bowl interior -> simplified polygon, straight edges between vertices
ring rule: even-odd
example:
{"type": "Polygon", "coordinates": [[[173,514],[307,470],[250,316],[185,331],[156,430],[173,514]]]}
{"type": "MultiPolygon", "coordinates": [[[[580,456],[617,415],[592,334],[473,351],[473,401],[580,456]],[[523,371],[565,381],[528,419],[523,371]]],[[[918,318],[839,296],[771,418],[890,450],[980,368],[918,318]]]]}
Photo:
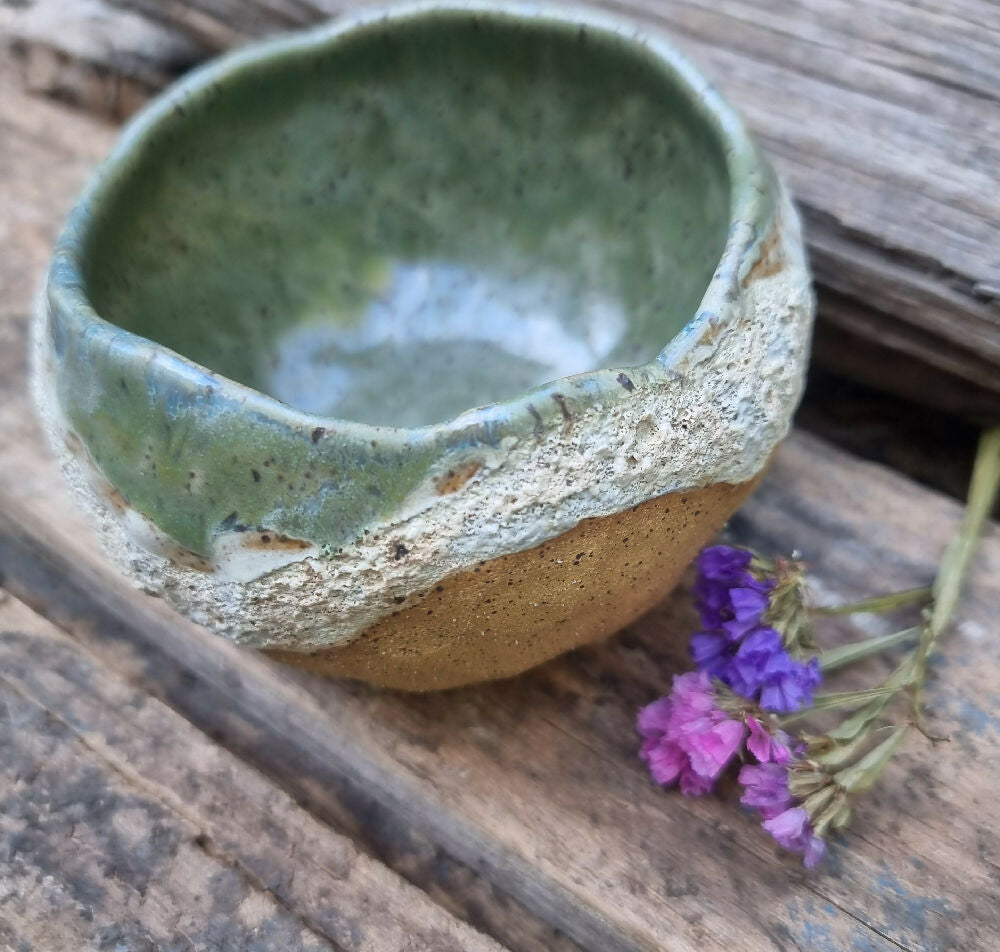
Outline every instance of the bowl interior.
{"type": "Polygon", "coordinates": [[[564,24],[449,12],[380,23],[316,43],[275,50],[205,82],[141,135],[95,202],[82,262],[86,294],[101,317],[300,409],[380,425],[412,426],[436,422],[564,375],[650,361],[693,315],[722,253],[729,223],[730,187],[723,146],[670,74],[637,44],[614,35],[564,24]]]}

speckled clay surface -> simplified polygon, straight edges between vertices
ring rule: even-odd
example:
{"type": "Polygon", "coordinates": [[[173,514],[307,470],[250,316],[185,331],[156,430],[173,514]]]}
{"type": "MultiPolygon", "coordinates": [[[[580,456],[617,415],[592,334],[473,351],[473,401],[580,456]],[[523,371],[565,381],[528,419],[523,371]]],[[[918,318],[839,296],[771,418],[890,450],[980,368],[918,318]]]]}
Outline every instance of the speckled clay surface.
{"type": "Polygon", "coordinates": [[[57,246],[37,326],[36,391],[64,468],[123,568],[197,620],[244,644],[298,654],[324,669],[409,688],[437,687],[511,673],[619,627],[664,594],[694,552],[741,500],[786,431],[801,389],[813,304],[795,213],[734,113],[664,39],[592,11],[541,4],[414,4],[360,15],[226,57],[179,84],[133,122],[74,211],[57,246]],[[576,571],[549,578],[530,569],[553,546],[575,548],[581,533],[589,539],[576,571]],[[622,519],[643,562],[634,577],[623,569],[622,519]],[[500,607],[485,608],[498,579],[511,591],[500,607]]]}
{"type": "Polygon", "coordinates": [[[443,688],[513,674],[623,627],[658,603],[673,586],[691,559],[753,488],[754,482],[666,493],[612,516],[587,519],[560,535],[533,548],[481,562],[405,599],[348,644],[307,653],[270,649],[280,660],[338,676],[351,676],[394,688],[413,689],[443,688]]]}

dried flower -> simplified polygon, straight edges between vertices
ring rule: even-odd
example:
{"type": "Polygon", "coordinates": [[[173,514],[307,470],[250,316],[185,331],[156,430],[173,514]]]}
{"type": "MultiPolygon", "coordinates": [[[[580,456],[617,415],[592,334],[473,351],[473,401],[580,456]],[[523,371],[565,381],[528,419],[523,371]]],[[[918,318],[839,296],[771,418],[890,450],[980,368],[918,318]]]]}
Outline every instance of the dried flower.
{"type": "Polygon", "coordinates": [[[788,788],[788,766],[770,762],[760,764],[743,766],[739,773],[738,780],[745,789],[741,797],[741,803],[759,810],[764,819],[772,819],[794,804],[788,788]]]}
{"type": "Polygon", "coordinates": [[[746,721],[749,731],[746,746],[750,753],[762,763],[787,764],[791,758],[791,749],[792,743],[788,734],[780,730],[769,732],[753,714],[746,716],[746,721]]]}
{"type": "Polygon", "coordinates": [[[714,546],[704,550],[699,557],[695,593],[701,621],[706,630],[695,634],[691,641],[691,653],[697,669],[721,681],[742,697],[759,702],[765,709],[777,712],[792,712],[811,703],[813,690],[821,680],[819,665],[814,659],[804,663],[792,657],[788,649],[790,640],[797,641],[801,628],[800,572],[774,566],[768,567],[746,550],[728,546],[714,546]],[[789,640],[781,631],[767,623],[773,613],[793,626],[795,636],[789,640]],[[772,605],[772,593],[779,599],[772,605]]]}
{"type": "Polygon", "coordinates": [[[675,676],[671,695],[650,703],[639,712],[637,727],[643,739],[641,755],[648,765],[654,780],[663,785],[678,783],[683,794],[696,797],[709,791],[718,775],[741,749],[747,730],[742,721],[720,710],[709,677],[700,671],[675,676]]]}
{"type": "Polygon", "coordinates": [[[703,548],[696,559],[700,578],[710,582],[730,583],[748,576],[753,554],[746,549],[724,545],[716,545],[703,548]]]}
{"type": "Polygon", "coordinates": [[[792,712],[811,705],[814,690],[821,682],[822,676],[818,660],[814,657],[805,663],[796,662],[785,652],[771,656],[766,664],[762,673],[763,683],[760,692],[760,704],[766,710],[783,713],[792,712]]]}
{"type": "Polygon", "coordinates": [[[825,843],[814,831],[809,812],[798,803],[789,790],[789,766],[771,762],[757,765],[747,765],[741,768],[738,779],[744,790],[741,800],[743,804],[757,809],[762,819],[762,826],[783,848],[802,854],[805,867],[813,867],[822,857],[825,850],[825,843]]]}
{"type": "Polygon", "coordinates": [[[825,853],[825,841],[814,833],[807,811],[800,807],[791,807],[778,815],[763,822],[762,827],[784,848],[803,855],[803,864],[810,869],[817,864],[825,853]]]}
{"type": "Polygon", "coordinates": [[[765,710],[783,713],[791,712],[811,704],[813,692],[822,679],[818,661],[814,658],[804,663],[793,659],[784,647],[779,632],[769,627],[761,627],[753,630],[738,642],[731,642],[724,633],[702,632],[691,637],[691,652],[696,668],[721,681],[742,697],[759,702],[765,710]]]}
{"type": "Polygon", "coordinates": [[[703,549],[698,558],[698,576],[694,590],[702,625],[706,630],[723,632],[731,639],[738,639],[758,624],[769,606],[768,594],[774,586],[774,579],[761,577],[751,572],[753,554],[744,549],[720,545],[703,549]]]}
{"type": "Polygon", "coordinates": [[[695,596],[703,630],[691,637],[691,652],[697,671],[675,677],[671,695],[653,702],[639,712],[638,729],[643,738],[642,755],[655,779],[662,784],[678,783],[685,795],[703,795],[737,754],[751,754],[758,762],[740,767],[741,803],[758,811],[763,829],[783,847],[801,854],[806,867],[812,867],[824,856],[826,832],[848,824],[854,799],[876,783],[913,727],[930,737],[922,727],[922,692],[929,660],[951,619],[979,539],[1000,490],[1000,430],[983,435],[973,473],[963,528],[943,559],[933,586],[866,599],[853,605],[811,609],[806,595],[804,565],[787,559],[764,560],[743,548],[712,546],[699,555],[695,596]],[[919,626],[815,653],[812,615],[893,610],[929,598],[919,626]],[[886,678],[872,688],[813,696],[823,670],[831,671],[915,639],[917,643],[886,678]],[[774,713],[785,713],[784,726],[813,711],[849,708],[854,712],[823,734],[804,733],[797,741],[776,727],[774,713]],[[889,705],[900,696],[909,699],[910,715],[903,723],[880,723],[889,705]],[[876,743],[876,731],[890,730],[876,743]]]}

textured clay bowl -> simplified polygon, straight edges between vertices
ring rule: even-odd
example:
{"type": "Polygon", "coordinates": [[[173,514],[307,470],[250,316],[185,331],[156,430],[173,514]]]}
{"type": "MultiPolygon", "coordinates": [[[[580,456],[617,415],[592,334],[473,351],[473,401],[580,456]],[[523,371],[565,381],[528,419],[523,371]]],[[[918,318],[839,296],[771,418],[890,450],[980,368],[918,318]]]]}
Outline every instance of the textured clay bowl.
{"type": "Polygon", "coordinates": [[[554,5],[436,3],[367,12],[225,57],[176,86],[132,122],[71,215],[56,248],[38,321],[35,389],[67,474],[124,570],[197,621],[232,639],[318,670],[411,689],[439,688],[512,674],[618,629],[662,599],[692,557],[746,497],[786,429],[800,393],[813,307],[796,215],[732,108],[661,36],[604,14],[554,5]]]}

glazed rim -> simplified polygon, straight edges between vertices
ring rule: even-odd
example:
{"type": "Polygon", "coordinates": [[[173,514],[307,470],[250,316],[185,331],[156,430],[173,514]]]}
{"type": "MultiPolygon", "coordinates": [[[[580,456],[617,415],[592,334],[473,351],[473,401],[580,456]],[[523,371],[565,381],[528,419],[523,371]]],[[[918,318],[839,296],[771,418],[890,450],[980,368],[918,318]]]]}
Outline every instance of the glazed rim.
{"type": "MultiPolygon", "coordinates": [[[[196,388],[209,378],[214,386],[252,412],[303,433],[321,427],[348,438],[404,444],[433,437],[448,444],[465,436],[471,427],[502,425],[503,430],[533,429],[539,421],[532,402],[569,388],[604,403],[621,401],[625,393],[617,377],[622,370],[650,382],[670,380],[673,368],[696,346],[704,347],[708,327],[724,331],[738,316],[729,305],[738,295],[742,278],[753,262],[748,251],[764,237],[774,212],[772,179],[740,117],[711,83],[654,28],[593,9],[547,2],[527,4],[510,0],[420,0],[365,9],[309,30],[258,43],[225,55],[194,71],[159,97],[126,125],[115,146],[84,189],[55,246],[46,289],[50,308],[91,340],[117,350],[124,347],[151,361],[186,387],[196,388]],[[369,424],[306,412],[226,377],[162,345],[104,320],[89,302],[81,261],[91,227],[92,207],[99,205],[113,184],[137,161],[147,137],[182,105],[200,99],[214,83],[236,77],[264,59],[288,61],[304,53],[334,52],[343,36],[443,13],[469,14],[527,24],[580,27],[625,39],[635,54],[643,55],[682,91],[713,134],[724,158],[730,185],[730,226],[723,252],[696,312],[651,362],[628,367],[592,370],[547,382],[513,398],[466,410],[449,420],[410,428],[369,424]]],[[[715,347],[723,335],[714,333],[715,347]]]]}

